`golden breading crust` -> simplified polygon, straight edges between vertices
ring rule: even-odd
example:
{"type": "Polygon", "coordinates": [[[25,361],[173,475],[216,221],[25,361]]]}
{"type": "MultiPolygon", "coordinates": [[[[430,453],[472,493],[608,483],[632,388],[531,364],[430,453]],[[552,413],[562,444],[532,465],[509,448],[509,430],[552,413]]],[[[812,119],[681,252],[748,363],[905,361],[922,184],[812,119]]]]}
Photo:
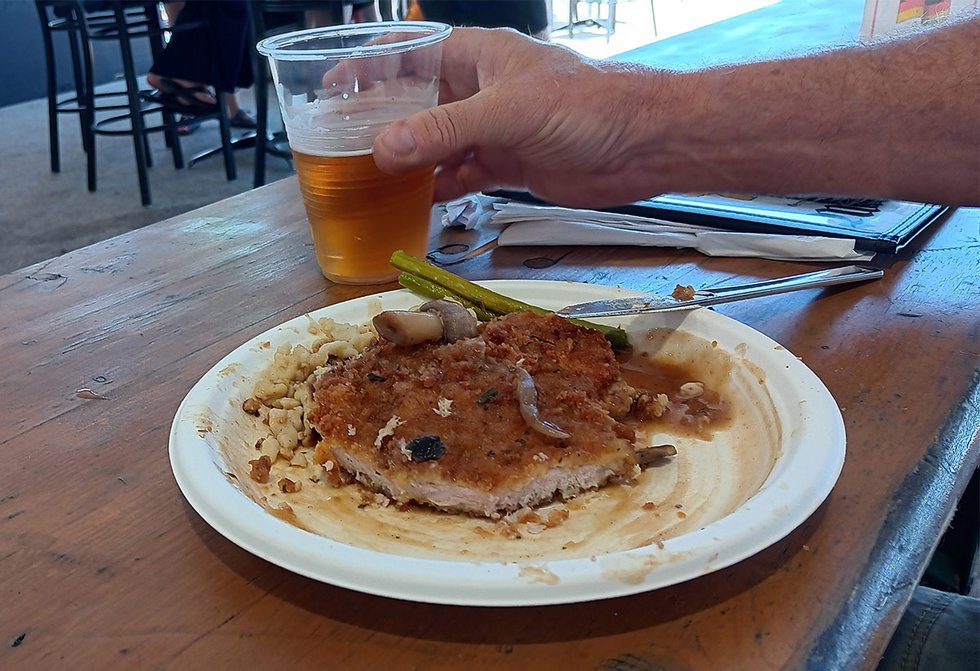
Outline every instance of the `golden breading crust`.
{"type": "Polygon", "coordinates": [[[549,501],[557,495],[568,497],[615,479],[629,480],[637,472],[632,429],[616,420],[627,412],[634,392],[620,377],[619,367],[607,342],[599,333],[573,325],[560,317],[517,312],[481,326],[478,336],[447,344],[431,343],[413,347],[398,347],[382,340],[368,348],[361,356],[324,373],[315,384],[314,407],[308,418],[323,438],[315,457],[318,462],[334,461],[369,487],[403,503],[412,501],[450,510],[487,516],[549,501]],[[538,414],[570,435],[565,439],[549,437],[531,429],[520,411],[516,392],[521,367],[529,373],[536,387],[538,414]]]}

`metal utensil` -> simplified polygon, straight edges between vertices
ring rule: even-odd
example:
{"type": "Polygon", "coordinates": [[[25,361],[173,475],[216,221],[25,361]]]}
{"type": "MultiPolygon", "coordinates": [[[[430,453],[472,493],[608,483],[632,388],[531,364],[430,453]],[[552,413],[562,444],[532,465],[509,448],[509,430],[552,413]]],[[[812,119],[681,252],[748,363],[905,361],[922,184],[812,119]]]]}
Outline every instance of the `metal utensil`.
{"type": "Polygon", "coordinates": [[[559,316],[574,318],[604,317],[656,312],[686,310],[751,298],[783,293],[804,289],[877,279],[883,276],[883,270],[853,265],[844,267],[808,273],[748,284],[699,290],[694,292],[694,297],[687,300],[679,300],[669,297],[653,295],[595,301],[571,305],[556,311],[559,316]]]}

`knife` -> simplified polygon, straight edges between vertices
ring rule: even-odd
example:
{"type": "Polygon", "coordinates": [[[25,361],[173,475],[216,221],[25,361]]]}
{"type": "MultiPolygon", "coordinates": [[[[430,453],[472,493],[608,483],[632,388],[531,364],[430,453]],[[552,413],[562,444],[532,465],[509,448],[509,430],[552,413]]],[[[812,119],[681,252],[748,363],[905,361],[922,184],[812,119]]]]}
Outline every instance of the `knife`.
{"type": "Polygon", "coordinates": [[[852,265],[844,267],[779,278],[755,283],[699,290],[694,292],[694,298],[683,300],[657,295],[651,295],[586,302],[565,307],[557,311],[558,316],[575,318],[609,317],[645,313],[687,310],[707,306],[804,289],[877,279],[883,276],[883,270],[852,265]]]}

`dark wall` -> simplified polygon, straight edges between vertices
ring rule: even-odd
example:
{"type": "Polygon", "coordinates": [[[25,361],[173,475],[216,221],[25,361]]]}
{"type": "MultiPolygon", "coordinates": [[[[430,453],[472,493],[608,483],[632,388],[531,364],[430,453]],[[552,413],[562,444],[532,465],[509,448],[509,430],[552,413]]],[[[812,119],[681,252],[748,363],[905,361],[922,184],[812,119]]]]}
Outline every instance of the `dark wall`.
{"type": "MultiPolygon", "coordinates": [[[[45,64],[41,28],[34,0],[0,0],[0,63],[2,67],[0,78],[0,107],[46,97],[45,64]]],[[[93,56],[96,83],[105,83],[122,77],[122,66],[117,44],[112,43],[95,44],[93,56]]],[[[55,60],[58,67],[58,83],[60,91],[68,91],[73,89],[70,60],[64,35],[55,35],[55,60]]],[[[134,43],[134,55],[137,73],[144,75],[151,65],[148,45],[144,42],[134,43]]]]}

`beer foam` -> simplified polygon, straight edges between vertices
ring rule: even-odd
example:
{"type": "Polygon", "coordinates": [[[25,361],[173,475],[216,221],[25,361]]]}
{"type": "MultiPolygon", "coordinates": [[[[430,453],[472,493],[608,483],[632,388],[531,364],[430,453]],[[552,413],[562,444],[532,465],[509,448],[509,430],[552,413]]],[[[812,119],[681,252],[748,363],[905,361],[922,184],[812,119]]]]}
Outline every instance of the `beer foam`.
{"type": "Polygon", "coordinates": [[[403,87],[377,86],[361,91],[336,92],[332,90],[317,90],[315,99],[310,101],[306,95],[291,95],[281,90],[279,100],[288,141],[291,148],[308,155],[323,156],[349,156],[369,153],[375,136],[389,123],[435,105],[438,93],[436,81],[432,81],[425,86],[403,87]]]}

